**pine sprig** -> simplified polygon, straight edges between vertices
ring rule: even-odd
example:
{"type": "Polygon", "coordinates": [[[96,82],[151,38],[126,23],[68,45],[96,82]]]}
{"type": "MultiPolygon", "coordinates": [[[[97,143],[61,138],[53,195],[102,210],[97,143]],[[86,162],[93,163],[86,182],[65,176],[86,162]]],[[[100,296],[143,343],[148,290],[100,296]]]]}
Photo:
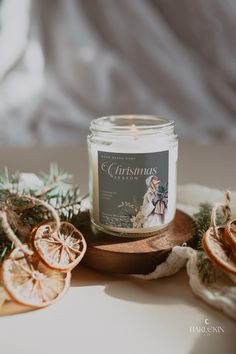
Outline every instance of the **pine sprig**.
{"type": "Polygon", "coordinates": [[[73,216],[77,215],[80,211],[81,200],[79,187],[75,187],[72,189],[70,189],[65,192],[65,194],[61,193],[50,196],[49,195],[47,200],[49,204],[53,205],[59,214],[60,218],[64,220],[71,220],[73,216]]]}
{"type": "MultiPolygon", "coordinates": [[[[203,248],[202,243],[202,238],[204,234],[209,228],[211,224],[211,219],[212,205],[209,203],[202,203],[198,212],[193,216],[195,225],[196,232],[195,234],[196,248],[198,252],[198,260],[197,264],[200,275],[203,282],[207,282],[209,283],[215,281],[216,276],[215,272],[215,268],[213,264],[206,254],[203,248]]],[[[217,219],[216,221],[218,225],[223,224],[224,219],[223,214],[217,213],[217,219]]]]}
{"type": "Polygon", "coordinates": [[[206,231],[207,231],[210,226],[211,221],[211,217],[212,205],[209,203],[201,203],[200,206],[199,211],[193,216],[195,224],[196,234],[195,232],[196,249],[203,251],[202,250],[202,237],[206,231]]]}
{"type": "Polygon", "coordinates": [[[203,282],[208,283],[214,282],[216,279],[215,267],[204,251],[198,251],[198,256],[197,265],[199,272],[200,275],[203,282]]]}
{"type": "Polygon", "coordinates": [[[71,185],[72,176],[69,174],[63,171],[58,168],[57,164],[53,163],[50,166],[49,173],[47,174],[43,173],[42,172],[40,176],[44,184],[44,187],[37,193],[37,197],[41,197],[45,195],[47,197],[45,198],[50,197],[51,193],[54,193],[56,189],[58,192],[58,188],[62,187],[66,185],[71,185]]]}
{"type": "MultiPolygon", "coordinates": [[[[206,202],[201,204],[200,205],[199,211],[195,214],[193,216],[196,232],[195,234],[196,248],[201,251],[203,250],[202,245],[202,238],[205,232],[209,229],[211,222],[211,218],[212,206],[211,204],[206,202]]],[[[223,225],[224,219],[223,215],[218,212],[217,213],[216,223],[219,225],[223,225]]]]}
{"type": "MultiPolygon", "coordinates": [[[[75,216],[79,216],[81,208],[81,199],[79,187],[72,185],[72,176],[64,171],[60,170],[56,164],[51,164],[48,174],[32,175],[34,174],[22,174],[18,172],[11,175],[7,168],[0,172],[0,208],[7,206],[11,208],[12,211],[16,213],[21,223],[22,229],[26,226],[31,229],[41,222],[52,217],[43,207],[38,205],[30,206],[31,202],[23,198],[24,195],[30,195],[42,199],[54,207],[58,212],[61,219],[72,222],[75,216]]],[[[12,243],[7,239],[0,225],[0,263],[13,247],[12,243]]],[[[20,234],[18,230],[12,226],[14,231],[21,240],[24,241],[24,237],[20,234]]]]}

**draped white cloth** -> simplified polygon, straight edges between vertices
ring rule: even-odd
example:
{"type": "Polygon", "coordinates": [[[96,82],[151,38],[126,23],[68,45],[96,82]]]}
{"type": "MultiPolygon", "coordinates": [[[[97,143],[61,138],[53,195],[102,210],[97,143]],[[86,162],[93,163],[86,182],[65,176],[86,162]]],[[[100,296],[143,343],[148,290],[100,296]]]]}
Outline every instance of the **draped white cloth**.
{"type": "MultiPolygon", "coordinates": [[[[147,275],[138,275],[139,278],[150,280],[171,276],[176,273],[182,268],[186,266],[187,273],[189,277],[189,284],[194,294],[210,305],[222,311],[227,315],[236,320],[236,276],[231,275],[223,271],[219,268],[216,268],[215,277],[215,281],[208,283],[203,282],[199,273],[198,264],[198,252],[190,247],[175,246],[166,261],[156,267],[156,269],[151,273],[147,275]]],[[[184,186],[179,186],[177,199],[178,203],[178,208],[191,215],[198,211],[200,205],[198,204],[206,201],[210,203],[223,202],[224,198],[224,192],[219,190],[197,185],[188,185],[184,186]]],[[[232,215],[236,217],[236,192],[232,192],[232,215]]]]}
{"type": "Polygon", "coordinates": [[[176,120],[177,132],[183,137],[200,141],[223,138],[232,140],[236,138],[236,102],[235,98],[236,84],[236,20],[236,0],[200,0],[196,1],[180,0],[53,0],[9,0],[0,1],[0,145],[7,145],[77,141],[87,133],[90,120],[95,117],[109,114],[134,113],[161,114],[176,120]]]}

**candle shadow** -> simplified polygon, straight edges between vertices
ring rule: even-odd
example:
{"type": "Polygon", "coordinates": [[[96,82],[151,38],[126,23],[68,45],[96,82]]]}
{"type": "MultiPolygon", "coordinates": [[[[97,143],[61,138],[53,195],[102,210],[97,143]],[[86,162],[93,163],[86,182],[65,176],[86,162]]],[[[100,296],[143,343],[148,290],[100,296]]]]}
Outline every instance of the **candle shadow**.
{"type": "Polygon", "coordinates": [[[173,305],[178,304],[189,305],[198,307],[201,302],[199,299],[196,299],[188,284],[188,278],[184,270],[183,270],[178,273],[170,277],[152,280],[139,279],[131,276],[127,277],[126,281],[122,280],[106,284],[104,291],[107,295],[118,299],[141,304],[173,305]]]}
{"type": "Polygon", "coordinates": [[[172,305],[177,304],[196,308],[204,313],[209,312],[214,316],[220,315],[224,317],[226,315],[219,313],[221,312],[208,305],[194,295],[189,285],[189,280],[185,270],[184,269],[172,276],[154,280],[147,280],[138,278],[134,276],[125,275],[109,274],[101,272],[98,272],[84,266],[80,266],[73,271],[72,286],[76,287],[93,286],[99,285],[104,287],[104,293],[108,296],[124,301],[132,302],[142,304],[172,305]]]}

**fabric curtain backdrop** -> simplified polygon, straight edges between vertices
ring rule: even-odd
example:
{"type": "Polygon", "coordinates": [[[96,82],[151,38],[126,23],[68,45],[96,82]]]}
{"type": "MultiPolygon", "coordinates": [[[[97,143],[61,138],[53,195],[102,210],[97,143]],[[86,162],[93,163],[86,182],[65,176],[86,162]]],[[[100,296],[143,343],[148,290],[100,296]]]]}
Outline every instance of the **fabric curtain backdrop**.
{"type": "Polygon", "coordinates": [[[46,0],[35,1],[25,0],[1,0],[0,8],[0,145],[9,145],[41,143],[59,143],[77,141],[87,134],[90,120],[94,117],[113,114],[137,113],[142,114],[160,114],[175,120],[178,134],[186,139],[205,142],[214,139],[236,140],[236,134],[236,0],[200,0],[196,1],[182,0],[46,0]]]}

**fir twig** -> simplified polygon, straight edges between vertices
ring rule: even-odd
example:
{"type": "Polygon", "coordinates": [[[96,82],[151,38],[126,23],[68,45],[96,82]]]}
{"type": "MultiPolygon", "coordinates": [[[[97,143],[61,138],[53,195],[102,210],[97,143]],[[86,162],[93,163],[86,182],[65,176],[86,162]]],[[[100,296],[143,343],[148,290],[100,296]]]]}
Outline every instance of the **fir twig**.
{"type": "MultiPolygon", "coordinates": [[[[54,207],[57,211],[61,219],[71,221],[75,216],[79,216],[81,207],[81,200],[79,188],[74,186],[71,182],[72,176],[65,172],[60,170],[56,164],[50,164],[49,174],[41,174],[35,177],[39,183],[36,185],[30,185],[22,182],[22,175],[18,172],[11,175],[7,168],[0,172],[0,209],[6,206],[17,214],[17,224],[11,223],[11,226],[22,242],[25,242],[26,236],[20,233],[16,226],[20,225],[20,229],[24,230],[27,226],[30,230],[39,223],[52,217],[42,206],[36,205],[32,206],[23,196],[28,195],[42,199],[54,207]]],[[[0,263],[13,247],[12,243],[7,239],[0,223],[0,263]]]]}
{"type": "Polygon", "coordinates": [[[211,218],[212,205],[208,203],[201,203],[200,206],[199,211],[193,216],[195,224],[196,233],[195,234],[196,247],[198,250],[202,250],[202,237],[206,231],[207,231],[210,226],[211,218]]]}
{"type": "Polygon", "coordinates": [[[203,282],[208,282],[206,283],[214,282],[216,279],[215,268],[213,264],[204,251],[198,251],[198,259],[197,264],[200,275],[203,282]]]}
{"type": "MultiPolygon", "coordinates": [[[[193,216],[195,225],[196,232],[195,234],[196,248],[198,252],[198,268],[201,278],[203,282],[211,282],[215,281],[215,268],[211,261],[206,254],[202,246],[202,238],[204,234],[209,228],[211,223],[211,219],[212,205],[208,203],[202,203],[200,206],[199,212],[193,216]]],[[[223,224],[224,219],[222,214],[217,213],[217,224],[219,225],[223,224]]]]}

